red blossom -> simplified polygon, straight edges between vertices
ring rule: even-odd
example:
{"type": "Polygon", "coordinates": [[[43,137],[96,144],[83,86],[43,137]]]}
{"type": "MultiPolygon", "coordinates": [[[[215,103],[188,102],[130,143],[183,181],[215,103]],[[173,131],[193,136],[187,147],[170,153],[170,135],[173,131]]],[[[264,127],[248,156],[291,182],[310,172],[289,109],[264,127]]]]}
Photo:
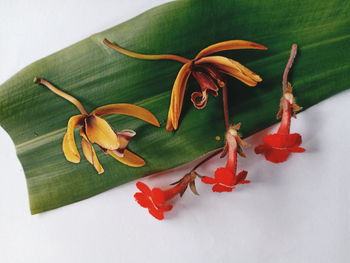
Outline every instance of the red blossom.
{"type": "Polygon", "coordinates": [[[212,188],[212,192],[230,192],[234,189],[236,184],[246,184],[251,182],[246,179],[248,172],[244,170],[240,172],[236,175],[237,165],[237,155],[238,147],[245,144],[240,138],[237,132],[240,126],[240,124],[237,125],[229,128],[228,132],[226,134],[226,138],[228,150],[228,157],[226,167],[219,168],[215,171],[214,178],[205,176],[201,179],[203,183],[210,184],[214,184],[212,188]]]}
{"type": "Polygon", "coordinates": [[[195,194],[198,194],[196,190],[194,181],[198,173],[192,172],[187,174],[180,180],[174,183],[176,185],[169,189],[165,190],[158,188],[153,188],[152,190],[145,184],[141,182],[137,182],[136,185],[140,192],[135,193],[134,197],[139,204],[143,207],[148,209],[149,213],[157,219],[161,220],[164,219],[164,212],[170,211],[172,209],[172,205],[165,204],[170,200],[174,198],[178,194],[182,196],[186,189],[189,184],[191,189],[195,194]]]}
{"type": "Polygon", "coordinates": [[[134,196],[136,200],[140,205],[141,206],[145,208],[148,208],[149,213],[156,218],[160,220],[164,219],[164,212],[170,211],[173,207],[170,205],[164,205],[165,201],[165,196],[164,191],[159,188],[153,188],[152,190],[145,184],[141,182],[137,182],[136,185],[140,192],[135,193],[134,196]]]}
{"type": "Polygon", "coordinates": [[[234,175],[230,170],[224,167],[220,167],[222,168],[218,168],[215,172],[214,178],[204,176],[201,181],[207,184],[215,184],[212,188],[213,192],[230,192],[235,188],[234,186],[238,184],[246,184],[251,182],[249,180],[245,180],[247,176],[248,172],[244,170],[239,173],[238,175],[234,175]]]}
{"type": "Polygon", "coordinates": [[[302,109],[296,103],[293,94],[293,90],[291,85],[287,80],[289,72],[293,64],[297,51],[297,45],[293,44],[289,60],[284,71],[283,76],[282,84],[283,94],[281,101],[280,109],[277,115],[277,118],[282,118],[280,126],[278,130],[275,134],[266,135],[263,140],[263,144],[256,147],[254,152],[257,154],[264,154],[266,160],[270,161],[274,163],[278,163],[286,161],[290,153],[304,152],[306,150],[300,146],[302,142],[302,138],[300,134],[296,133],[290,134],[291,116],[296,117],[296,112],[302,109]]]}
{"type": "Polygon", "coordinates": [[[289,86],[281,100],[281,109],[278,115],[282,115],[282,120],[278,131],[274,134],[266,135],[263,140],[263,144],[256,147],[254,152],[257,154],[264,154],[266,160],[270,161],[274,163],[278,163],[286,161],[291,153],[300,153],[306,150],[300,146],[302,142],[302,138],[300,134],[296,133],[290,134],[290,130],[291,118],[300,107],[295,104],[294,98],[292,94],[292,88],[289,86]]]}

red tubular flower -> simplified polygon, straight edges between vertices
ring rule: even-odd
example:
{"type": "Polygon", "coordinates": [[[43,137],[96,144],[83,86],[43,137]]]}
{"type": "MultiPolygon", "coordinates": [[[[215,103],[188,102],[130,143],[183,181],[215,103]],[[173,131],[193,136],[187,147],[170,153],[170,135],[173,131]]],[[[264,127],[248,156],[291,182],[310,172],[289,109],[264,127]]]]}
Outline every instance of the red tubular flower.
{"type": "Polygon", "coordinates": [[[229,128],[226,134],[227,147],[228,153],[228,157],[227,162],[225,167],[218,168],[215,172],[214,178],[205,176],[201,178],[203,183],[210,184],[215,184],[212,188],[212,192],[230,192],[234,189],[236,184],[246,184],[251,182],[246,179],[248,172],[244,170],[240,172],[236,175],[237,165],[237,152],[241,151],[239,147],[247,144],[243,141],[242,141],[237,132],[241,124],[239,124],[229,128]]]}
{"type": "Polygon", "coordinates": [[[151,189],[145,184],[141,182],[137,182],[136,185],[140,192],[135,193],[134,197],[139,204],[143,207],[148,209],[149,213],[157,219],[160,220],[164,219],[164,212],[170,211],[172,209],[172,205],[165,204],[179,194],[181,197],[189,184],[191,189],[195,194],[198,194],[196,190],[194,181],[197,175],[194,171],[192,173],[185,175],[182,179],[175,183],[176,185],[167,190],[163,190],[159,188],[155,188],[151,189]]]}
{"type": "Polygon", "coordinates": [[[277,133],[265,136],[263,140],[263,144],[256,147],[254,152],[257,154],[264,154],[266,160],[270,161],[274,163],[278,163],[286,161],[290,153],[297,153],[303,152],[306,150],[300,146],[302,142],[302,138],[300,134],[296,133],[290,134],[291,116],[296,117],[295,113],[301,109],[296,103],[292,92],[292,88],[291,84],[287,82],[288,73],[291,67],[295,57],[297,49],[297,46],[294,44],[292,48],[291,56],[288,62],[283,78],[283,95],[281,101],[280,109],[277,115],[277,118],[282,118],[280,126],[277,133]]]}

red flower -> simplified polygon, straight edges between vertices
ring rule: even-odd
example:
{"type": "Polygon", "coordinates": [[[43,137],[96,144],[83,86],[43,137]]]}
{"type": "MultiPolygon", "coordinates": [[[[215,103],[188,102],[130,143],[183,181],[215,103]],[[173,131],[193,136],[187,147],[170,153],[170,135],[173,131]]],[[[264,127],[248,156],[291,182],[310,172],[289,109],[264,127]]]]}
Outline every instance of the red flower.
{"type": "Polygon", "coordinates": [[[306,150],[300,147],[302,140],[301,135],[297,133],[290,134],[291,117],[296,117],[295,113],[301,109],[296,103],[292,92],[292,88],[291,84],[287,80],[289,72],[293,64],[297,51],[297,45],[293,44],[289,60],[284,71],[282,83],[283,95],[281,99],[280,109],[277,115],[277,118],[282,118],[280,126],[276,134],[266,135],[263,140],[263,144],[256,147],[254,152],[257,154],[264,154],[266,159],[274,163],[278,163],[286,161],[290,153],[297,152],[303,152],[306,150]]]}
{"type": "Polygon", "coordinates": [[[137,182],[136,185],[140,192],[135,193],[134,196],[137,202],[143,207],[148,209],[149,213],[157,219],[161,220],[164,219],[164,212],[170,211],[172,209],[172,205],[167,205],[166,203],[177,195],[182,196],[186,189],[189,184],[191,189],[195,194],[198,194],[196,190],[194,181],[197,175],[195,172],[190,172],[192,173],[187,174],[180,180],[174,183],[176,185],[168,190],[163,190],[159,188],[153,188],[152,190],[145,184],[141,182],[137,182]]]}
{"type": "Polygon", "coordinates": [[[282,114],[282,120],[279,128],[276,134],[266,135],[263,140],[263,144],[256,147],[254,152],[257,154],[264,154],[266,160],[270,161],[274,163],[278,163],[286,161],[290,153],[304,152],[306,150],[300,146],[302,142],[302,138],[300,134],[296,133],[290,134],[290,128],[292,113],[295,117],[295,112],[301,109],[295,102],[294,98],[292,94],[292,88],[289,83],[288,89],[287,87],[281,100],[281,108],[277,116],[280,117],[282,114]]]}
{"type": "Polygon", "coordinates": [[[215,184],[212,188],[212,192],[230,192],[234,189],[236,184],[246,184],[251,182],[246,179],[248,172],[243,170],[236,175],[237,165],[237,153],[240,148],[238,147],[245,145],[245,144],[240,138],[237,132],[240,126],[240,124],[229,128],[226,134],[227,145],[228,149],[228,157],[227,162],[225,167],[218,168],[215,172],[214,178],[205,176],[202,178],[202,182],[209,184],[215,184]]]}
{"type": "Polygon", "coordinates": [[[148,208],[149,213],[156,218],[160,220],[164,219],[164,212],[170,211],[173,207],[170,205],[164,205],[164,204],[166,200],[165,195],[165,191],[164,191],[159,188],[153,188],[152,190],[145,184],[141,182],[137,182],[136,184],[137,188],[142,192],[137,192],[134,196],[136,200],[142,207],[147,208],[148,208]]]}

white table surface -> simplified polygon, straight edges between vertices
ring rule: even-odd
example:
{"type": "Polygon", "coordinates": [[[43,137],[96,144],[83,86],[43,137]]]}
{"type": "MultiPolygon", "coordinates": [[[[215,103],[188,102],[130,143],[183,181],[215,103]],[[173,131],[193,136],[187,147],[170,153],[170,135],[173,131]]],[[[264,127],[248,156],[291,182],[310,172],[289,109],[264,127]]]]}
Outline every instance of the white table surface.
{"type": "MultiPolygon", "coordinates": [[[[132,199],[136,189],[133,181],[87,200],[35,216],[30,216],[24,172],[16,156],[14,146],[8,135],[0,127],[0,263],[31,262],[35,263],[48,262],[154,262],[317,262],[350,262],[349,222],[350,176],[350,127],[348,111],[350,91],[345,91],[299,114],[297,120],[292,122],[292,129],[303,134],[303,146],[307,149],[306,153],[292,155],[286,164],[273,164],[254,154],[251,148],[246,151],[249,158],[239,161],[239,167],[249,170],[250,185],[243,185],[232,193],[214,194],[208,186],[198,183],[199,197],[193,195],[188,191],[175,205],[173,211],[166,214],[168,220],[158,221],[153,218],[132,199]]],[[[168,1],[164,0],[63,1],[17,0],[0,0],[0,83],[28,64],[91,35],[128,19],[152,7],[168,1]]],[[[165,176],[145,179],[146,183],[153,186],[166,184],[183,175],[182,171],[165,176]]],[[[210,175],[223,162],[216,158],[199,170],[210,175]]],[[[261,141],[262,134],[276,129],[275,126],[249,138],[248,142],[255,144],[261,141]]]]}

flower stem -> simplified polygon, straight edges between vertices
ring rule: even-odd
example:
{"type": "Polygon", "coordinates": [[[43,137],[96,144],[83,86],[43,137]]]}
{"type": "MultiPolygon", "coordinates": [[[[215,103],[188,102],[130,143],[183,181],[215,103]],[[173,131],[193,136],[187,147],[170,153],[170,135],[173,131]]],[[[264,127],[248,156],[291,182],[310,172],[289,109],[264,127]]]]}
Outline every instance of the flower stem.
{"type": "Polygon", "coordinates": [[[34,83],[40,84],[45,86],[57,95],[69,101],[76,106],[81,113],[81,114],[85,115],[89,115],[83,106],[77,99],[70,95],[58,89],[49,82],[44,79],[35,77],[37,78],[34,79],[34,83]]]}
{"type": "Polygon", "coordinates": [[[121,53],[130,57],[147,60],[174,60],[185,64],[191,61],[191,60],[188,59],[180,56],[168,54],[158,55],[149,55],[137,53],[124,49],[117,45],[110,42],[109,40],[105,39],[103,41],[104,44],[117,51],[121,53]]]}
{"type": "Polygon", "coordinates": [[[283,74],[282,85],[283,91],[285,91],[287,89],[288,85],[288,75],[292,66],[297,53],[297,48],[298,48],[297,44],[293,44],[292,47],[289,59],[286,66],[283,74]]]}
{"type": "Polygon", "coordinates": [[[223,104],[224,117],[225,125],[226,130],[228,130],[230,126],[229,120],[229,116],[228,101],[228,93],[226,83],[222,88],[223,104]]]}
{"type": "Polygon", "coordinates": [[[218,148],[220,149],[217,149],[212,152],[202,160],[195,165],[190,172],[191,173],[193,172],[203,164],[221,152],[222,152],[223,148],[218,148]]]}

